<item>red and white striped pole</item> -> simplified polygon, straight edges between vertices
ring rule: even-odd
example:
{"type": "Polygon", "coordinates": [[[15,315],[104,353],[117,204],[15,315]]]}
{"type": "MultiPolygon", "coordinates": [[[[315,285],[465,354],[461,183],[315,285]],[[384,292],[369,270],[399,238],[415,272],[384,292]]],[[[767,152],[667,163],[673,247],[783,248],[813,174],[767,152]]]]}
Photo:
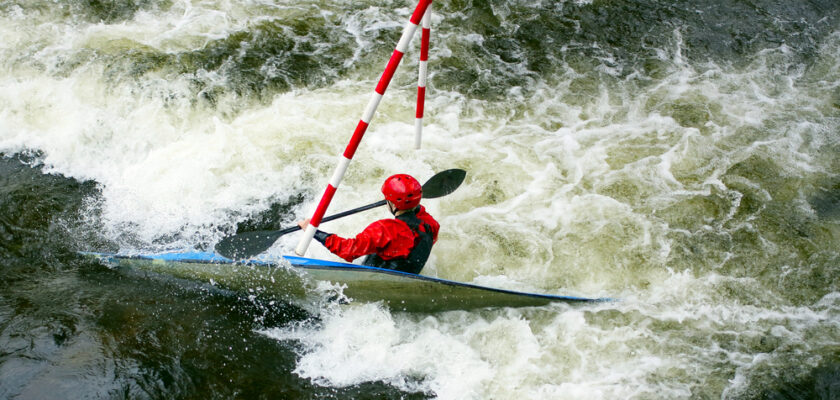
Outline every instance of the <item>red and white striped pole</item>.
{"type": "Polygon", "coordinates": [[[409,21],[405,26],[401,37],[369,101],[365,111],[354,132],[338,164],[304,233],[295,250],[296,254],[300,256],[304,255],[342,179],[381,100],[421,20],[432,0],[420,0],[409,21]]]}
{"type": "Polygon", "coordinates": [[[429,6],[426,11],[422,20],[422,32],[420,56],[417,101],[415,127],[415,148],[420,150],[421,146],[422,134],[424,110],[428,55],[430,35],[431,6],[429,6]]]}

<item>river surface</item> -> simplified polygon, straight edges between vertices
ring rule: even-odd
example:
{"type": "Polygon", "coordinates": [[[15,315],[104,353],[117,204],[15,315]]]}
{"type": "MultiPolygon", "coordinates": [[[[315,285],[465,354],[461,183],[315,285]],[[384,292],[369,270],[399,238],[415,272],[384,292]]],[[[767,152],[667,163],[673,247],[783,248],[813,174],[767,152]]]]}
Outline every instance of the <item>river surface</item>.
{"type": "MultiPolygon", "coordinates": [[[[181,280],[127,274],[79,257],[78,251],[142,252],[211,248],[223,237],[238,230],[278,229],[310,216],[415,5],[407,1],[157,0],[0,0],[0,399],[97,398],[164,399],[294,398],[311,399],[837,399],[840,395],[840,6],[836,0],[507,1],[447,0],[434,3],[423,147],[412,148],[420,33],[413,40],[329,210],[335,212],[380,200],[380,182],[392,173],[411,173],[422,181],[449,167],[466,169],[468,178],[455,193],[423,202],[443,227],[424,275],[516,290],[620,299],[609,303],[418,314],[393,312],[379,304],[326,305],[315,314],[256,291],[232,292],[181,280]]],[[[324,229],[349,236],[388,211],[380,209],[324,224],[324,229]]],[[[299,236],[287,235],[269,253],[290,254],[299,236]]],[[[336,260],[315,242],[307,255],[336,260]]]]}

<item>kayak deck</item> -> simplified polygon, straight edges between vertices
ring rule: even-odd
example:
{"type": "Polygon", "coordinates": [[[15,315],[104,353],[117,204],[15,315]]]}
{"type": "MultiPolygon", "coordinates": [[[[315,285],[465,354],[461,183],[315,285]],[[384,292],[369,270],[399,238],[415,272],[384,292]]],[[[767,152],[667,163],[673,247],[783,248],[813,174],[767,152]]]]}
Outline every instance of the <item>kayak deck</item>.
{"type": "Polygon", "coordinates": [[[229,289],[265,292],[281,297],[294,303],[317,303],[320,296],[315,296],[312,289],[320,282],[329,282],[342,288],[341,292],[350,302],[374,302],[381,301],[391,309],[399,311],[429,312],[497,307],[522,307],[543,306],[554,302],[579,303],[606,301],[610,299],[528,293],[488,287],[374,267],[293,256],[282,256],[292,269],[279,259],[257,258],[244,261],[234,261],[214,253],[198,252],[180,252],[133,256],[102,253],[82,253],[110,265],[163,274],[179,278],[200,281],[229,289]]]}

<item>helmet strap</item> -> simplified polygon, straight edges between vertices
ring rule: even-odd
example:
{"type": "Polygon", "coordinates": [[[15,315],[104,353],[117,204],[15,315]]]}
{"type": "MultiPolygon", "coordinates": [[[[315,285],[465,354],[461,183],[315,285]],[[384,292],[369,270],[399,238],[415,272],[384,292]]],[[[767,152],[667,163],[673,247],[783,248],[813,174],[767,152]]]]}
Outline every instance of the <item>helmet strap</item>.
{"type": "Polygon", "coordinates": [[[386,200],[389,210],[392,214],[392,215],[397,216],[402,215],[402,214],[415,211],[419,206],[411,209],[404,210],[400,210],[396,209],[396,206],[390,201],[386,200]]]}

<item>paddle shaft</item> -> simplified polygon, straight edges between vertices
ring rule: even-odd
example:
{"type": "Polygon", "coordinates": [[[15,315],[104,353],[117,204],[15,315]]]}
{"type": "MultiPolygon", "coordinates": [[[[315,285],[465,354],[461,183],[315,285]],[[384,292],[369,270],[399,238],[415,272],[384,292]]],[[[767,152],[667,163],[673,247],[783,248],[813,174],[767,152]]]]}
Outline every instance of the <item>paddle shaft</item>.
{"type": "MultiPolygon", "coordinates": [[[[296,225],[282,230],[270,231],[257,231],[238,234],[227,238],[218,243],[215,247],[217,252],[227,258],[236,259],[249,258],[270,248],[277,239],[286,234],[301,230],[301,227],[296,225]]],[[[363,211],[381,206],[386,204],[385,199],[377,202],[323,218],[322,221],[327,221],[340,218],[363,211]]]]}
{"type": "MultiPolygon", "coordinates": [[[[325,217],[321,221],[325,222],[345,217],[359,212],[364,211],[385,205],[387,200],[382,200],[377,202],[349,210],[325,217]]],[[[277,237],[303,229],[299,226],[294,226],[276,232],[277,237]]]]}
{"type": "MultiPolygon", "coordinates": [[[[216,251],[227,258],[236,259],[249,258],[270,248],[277,239],[286,234],[301,230],[298,225],[281,230],[273,231],[261,231],[241,233],[224,239],[215,246],[216,251]]],[[[450,169],[436,174],[423,185],[423,198],[435,198],[447,195],[459,187],[466,175],[466,171],[458,169],[450,169]]],[[[384,199],[374,203],[339,213],[323,218],[322,222],[336,219],[387,204],[384,199]]]]}

